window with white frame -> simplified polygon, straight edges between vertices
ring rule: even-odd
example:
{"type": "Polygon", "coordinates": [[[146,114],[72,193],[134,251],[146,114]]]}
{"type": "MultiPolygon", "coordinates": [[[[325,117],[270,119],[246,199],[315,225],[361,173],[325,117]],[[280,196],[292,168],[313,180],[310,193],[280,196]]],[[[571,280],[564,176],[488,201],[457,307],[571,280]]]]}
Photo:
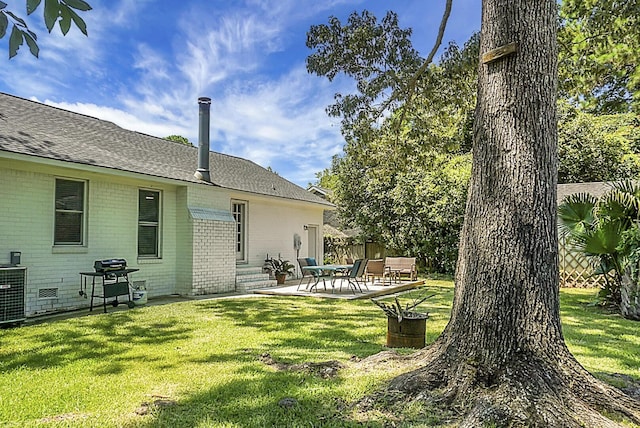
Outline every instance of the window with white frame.
{"type": "Polygon", "coordinates": [[[75,246],[84,245],[85,241],[85,204],[86,182],[82,181],[65,179],[55,179],[55,209],[54,232],[54,245],[73,245],[75,246]]]}
{"type": "Polygon", "coordinates": [[[236,223],[235,238],[236,261],[245,261],[246,235],[246,214],[247,210],[246,207],[247,203],[240,201],[233,201],[232,206],[232,213],[236,223]]]}
{"type": "Polygon", "coordinates": [[[160,258],[160,201],[161,195],[159,191],[140,189],[139,194],[138,227],[138,257],[147,258],[160,258]]]}

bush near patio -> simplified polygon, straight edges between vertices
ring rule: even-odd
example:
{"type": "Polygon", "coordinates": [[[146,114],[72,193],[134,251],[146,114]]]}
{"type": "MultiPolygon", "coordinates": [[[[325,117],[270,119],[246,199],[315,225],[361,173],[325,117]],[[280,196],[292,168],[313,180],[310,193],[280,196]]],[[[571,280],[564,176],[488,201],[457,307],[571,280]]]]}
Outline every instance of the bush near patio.
{"type": "MultiPolygon", "coordinates": [[[[293,297],[257,297],[183,302],[79,317],[0,331],[0,421],[8,427],[178,427],[313,426],[340,427],[405,425],[439,426],[455,422],[455,415],[438,413],[427,407],[387,408],[382,401],[357,407],[353,404],[407,367],[379,352],[385,350],[386,316],[369,300],[343,301],[293,297]]],[[[569,348],[586,368],[621,388],[640,380],[640,337],[636,334],[637,324],[587,304],[593,299],[593,289],[567,289],[561,291],[562,323],[569,348]]],[[[436,295],[422,305],[430,314],[427,324],[427,343],[433,342],[446,325],[453,296],[452,281],[427,279],[427,291],[436,295]]]]}

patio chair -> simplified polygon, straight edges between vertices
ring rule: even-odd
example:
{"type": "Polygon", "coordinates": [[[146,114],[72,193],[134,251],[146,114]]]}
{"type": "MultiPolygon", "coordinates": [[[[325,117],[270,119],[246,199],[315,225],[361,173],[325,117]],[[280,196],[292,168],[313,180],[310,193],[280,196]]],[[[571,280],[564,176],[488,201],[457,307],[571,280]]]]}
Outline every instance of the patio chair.
{"type": "Polygon", "coordinates": [[[374,260],[369,260],[366,266],[366,272],[365,274],[367,282],[371,278],[372,283],[375,282],[375,278],[380,278],[384,286],[385,284],[385,278],[389,278],[389,285],[391,285],[391,278],[388,274],[388,272],[385,268],[384,260],[380,259],[376,259],[374,260]]]}
{"type": "MultiPolygon", "coordinates": [[[[300,281],[297,288],[298,292],[305,277],[309,278],[305,286],[305,290],[309,285],[312,279],[316,279],[319,274],[315,271],[302,269],[303,267],[308,266],[317,266],[317,262],[316,262],[315,258],[299,258],[297,259],[302,275],[300,281]]],[[[326,285],[324,276],[320,275],[321,279],[322,279],[325,290],[326,290],[326,285]]]]}
{"type": "MultiPolygon", "coordinates": [[[[353,262],[353,268],[349,271],[348,280],[348,285],[352,288],[355,294],[356,287],[362,293],[362,288],[360,282],[357,278],[363,278],[365,271],[367,265],[368,259],[358,259],[353,262]]],[[[369,290],[366,281],[363,281],[363,284],[368,292],[369,290]]],[[[342,287],[342,283],[340,289],[340,291],[342,287]]]]}
{"type": "Polygon", "coordinates": [[[307,271],[301,268],[308,266],[309,266],[309,259],[307,258],[298,258],[297,261],[299,265],[301,274],[300,281],[298,286],[298,290],[303,281],[305,277],[309,277],[309,282],[313,276],[311,271],[307,271]]]}

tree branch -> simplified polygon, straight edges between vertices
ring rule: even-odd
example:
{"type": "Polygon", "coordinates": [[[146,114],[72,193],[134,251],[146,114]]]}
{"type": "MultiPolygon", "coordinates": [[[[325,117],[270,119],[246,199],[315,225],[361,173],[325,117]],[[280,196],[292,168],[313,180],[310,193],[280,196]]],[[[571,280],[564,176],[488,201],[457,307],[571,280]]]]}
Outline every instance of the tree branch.
{"type": "MultiPolygon", "coordinates": [[[[410,80],[406,90],[406,97],[405,106],[410,106],[416,91],[416,88],[418,80],[426,71],[438,50],[442,42],[448,19],[450,15],[453,0],[446,0],[445,8],[436,40],[432,49],[428,56],[420,67],[410,80]]],[[[404,122],[406,111],[406,107],[401,113],[398,127],[404,122]]],[[[399,97],[398,92],[390,97],[387,106],[392,102],[399,97]]]]}
{"type": "Polygon", "coordinates": [[[452,4],[452,0],[446,0],[445,10],[440,25],[438,35],[435,43],[429,55],[411,80],[410,85],[411,92],[415,92],[415,86],[419,78],[426,70],[428,66],[432,61],[440,46],[443,38],[446,27],[447,22],[450,15],[452,4]]]}

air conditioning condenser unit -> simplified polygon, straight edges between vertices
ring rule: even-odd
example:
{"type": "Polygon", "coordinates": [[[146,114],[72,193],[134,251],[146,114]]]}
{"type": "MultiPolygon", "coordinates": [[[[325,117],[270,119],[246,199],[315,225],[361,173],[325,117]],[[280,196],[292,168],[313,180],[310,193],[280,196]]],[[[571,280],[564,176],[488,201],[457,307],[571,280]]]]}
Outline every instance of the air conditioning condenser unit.
{"type": "Polygon", "coordinates": [[[26,319],[25,312],[25,297],[26,275],[26,267],[0,267],[0,324],[5,323],[18,323],[26,319]]]}

